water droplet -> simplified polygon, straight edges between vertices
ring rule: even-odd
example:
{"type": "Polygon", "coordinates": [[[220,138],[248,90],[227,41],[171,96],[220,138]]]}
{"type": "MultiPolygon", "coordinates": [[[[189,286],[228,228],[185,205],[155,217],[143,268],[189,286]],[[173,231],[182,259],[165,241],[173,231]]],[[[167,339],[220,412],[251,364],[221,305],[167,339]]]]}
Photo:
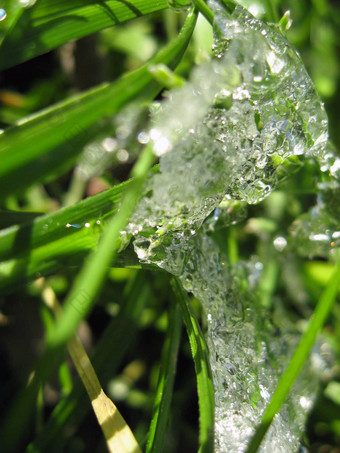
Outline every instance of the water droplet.
{"type": "Polygon", "coordinates": [[[1,8],[0,9],[0,21],[4,21],[2,20],[6,19],[7,15],[7,13],[5,9],[1,8]]]}
{"type": "Polygon", "coordinates": [[[170,139],[163,135],[161,131],[157,129],[151,129],[149,134],[150,138],[154,143],[153,148],[154,152],[157,156],[161,156],[163,155],[172,149],[172,145],[170,139]]]}
{"type": "Polygon", "coordinates": [[[280,252],[282,252],[285,248],[287,245],[287,241],[284,237],[280,236],[275,238],[273,243],[275,248],[280,252]]]}
{"type": "Polygon", "coordinates": [[[72,224],[68,223],[64,226],[66,226],[66,228],[75,228],[80,229],[81,227],[81,225],[79,224],[72,224]]]}
{"type": "Polygon", "coordinates": [[[85,228],[90,228],[90,223],[88,222],[87,221],[84,225],[85,228]]]}
{"type": "Polygon", "coordinates": [[[129,159],[129,155],[128,151],[124,149],[119,149],[121,150],[118,150],[116,155],[118,160],[123,163],[127,162],[129,159]]]}
{"type": "Polygon", "coordinates": [[[139,143],[144,144],[145,144],[149,143],[150,137],[148,133],[144,131],[140,131],[137,137],[139,143]]]}
{"type": "Polygon", "coordinates": [[[116,150],[117,146],[117,140],[111,137],[106,137],[102,142],[102,147],[108,152],[112,152],[116,150]]]}
{"type": "Polygon", "coordinates": [[[320,233],[312,233],[309,235],[309,239],[310,241],[321,242],[330,242],[330,238],[328,234],[320,233]]]}
{"type": "Polygon", "coordinates": [[[310,398],[307,398],[304,396],[300,398],[300,403],[301,407],[305,410],[310,410],[312,408],[313,402],[310,398]]]}

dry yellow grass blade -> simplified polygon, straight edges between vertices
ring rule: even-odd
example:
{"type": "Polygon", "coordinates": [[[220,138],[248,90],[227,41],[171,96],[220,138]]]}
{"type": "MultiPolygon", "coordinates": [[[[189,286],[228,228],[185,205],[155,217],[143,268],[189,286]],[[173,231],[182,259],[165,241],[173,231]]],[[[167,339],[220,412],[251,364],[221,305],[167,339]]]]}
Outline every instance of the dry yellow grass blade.
{"type": "MultiPolygon", "coordinates": [[[[104,393],[94,369],[86,352],[78,337],[75,336],[68,341],[68,351],[73,362],[88,394],[94,411],[105,438],[109,452],[114,453],[141,453],[141,450],[131,430],[117,408],[108,396],[104,393]]],[[[45,286],[42,290],[42,297],[45,303],[53,312],[57,317],[61,310],[60,305],[52,289],[45,286]]],[[[41,288],[44,284],[42,278],[38,283],[41,288]]]]}

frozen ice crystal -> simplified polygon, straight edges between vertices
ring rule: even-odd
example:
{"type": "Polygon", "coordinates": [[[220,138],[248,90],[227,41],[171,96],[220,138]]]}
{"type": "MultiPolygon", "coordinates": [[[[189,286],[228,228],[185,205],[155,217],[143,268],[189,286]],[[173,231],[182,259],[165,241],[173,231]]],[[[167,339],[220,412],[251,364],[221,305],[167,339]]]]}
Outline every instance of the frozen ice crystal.
{"type": "MultiPolygon", "coordinates": [[[[274,25],[266,25],[238,5],[230,15],[215,1],[210,1],[216,21],[215,59],[197,68],[186,86],[171,91],[154,111],[150,130],[144,134],[160,159],[159,168],[150,177],[141,200],[127,228],[126,236],[134,236],[134,247],[141,261],[152,262],[180,278],[185,289],[200,299],[206,316],[207,332],[215,390],[216,414],[216,452],[243,452],[261,417],[296,341],[294,330],[275,327],[254,300],[252,288],[255,284],[260,268],[249,264],[231,268],[206,233],[223,222],[230,224],[240,218],[246,204],[258,203],[274,189],[282,172],[292,160],[304,157],[324,158],[327,139],[327,118],[322,104],[298,54],[274,25]]],[[[298,387],[293,398],[285,405],[268,432],[261,451],[292,452],[297,449],[307,410],[312,405],[314,381],[311,377],[298,387]]]]}
{"type": "MultiPolygon", "coordinates": [[[[180,279],[185,289],[195,295],[202,303],[206,317],[208,342],[215,394],[215,449],[216,453],[233,452],[244,452],[251,437],[261,418],[262,413],[275,389],[280,375],[287,364],[292,351],[297,344],[298,336],[293,326],[287,326],[287,318],[284,313],[278,313],[276,318],[286,320],[284,325],[273,324],[269,315],[260,304],[254,292],[259,274],[259,262],[239,263],[231,267],[221,255],[215,243],[207,236],[203,234],[191,239],[191,252],[180,279]]],[[[284,453],[297,451],[307,412],[312,407],[317,386],[317,377],[323,364],[319,364],[314,370],[311,362],[296,384],[291,396],[276,417],[261,446],[261,452],[280,452],[284,453]]],[[[320,358],[317,349],[313,356],[320,358]]]]}
{"type": "Polygon", "coordinates": [[[331,143],[326,148],[326,153],[316,159],[320,167],[322,174],[322,181],[318,185],[318,195],[316,203],[308,212],[299,216],[293,224],[291,228],[292,237],[295,248],[300,255],[311,258],[320,257],[326,258],[331,257],[337,259],[340,257],[340,159],[336,154],[331,143]]]}
{"type": "MultiPolygon", "coordinates": [[[[321,101],[317,94],[298,54],[274,26],[266,25],[238,5],[230,18],[216,2],[210,2],[216,13],[216,24],[223,33],[223,38],[215,41],[215,49],[219,57],[195,69],[191,79],[185,86],[171,91],[153,115],[149,136],[156,154],[161,155],[159,171],[150,181],[146,189],[146,193],[128,227],[129,233],[142,232],[135,242],[140,257],[153,259],[154,250],[166,236],[168,242],[180,231],[198,228],[210,213],[224,200],[234,199],[250,203],[257,203],[267,196],[277,185],[279,174],[292,157],[308,156],[322,156],[327,139],[327,118],[321,101]]],[[[177,235],[177,242],[182,240],[177,235]]]]}

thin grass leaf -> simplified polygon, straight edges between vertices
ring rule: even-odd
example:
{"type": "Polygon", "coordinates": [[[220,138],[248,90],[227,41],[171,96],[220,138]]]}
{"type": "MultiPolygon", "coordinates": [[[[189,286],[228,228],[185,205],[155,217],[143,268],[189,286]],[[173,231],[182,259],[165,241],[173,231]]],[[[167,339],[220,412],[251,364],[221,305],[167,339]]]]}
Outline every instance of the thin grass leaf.
{"type": "Polygon", "coordinates": [[[247,449],[247,453],[256,453],[263,439],[275,416],[277,414],[289,393],[292,386],[307,359],[309,354],[322,327],[330,314],[338,292],[340,283],[340,262],[339,260],[326,288],[320,298],[316,307],[313,315],[306,330],[302,336],[301,340],[294,353],[286,369],[282,375],[279,381],[275,391],[268,405],[263,414],[261,422],[256,431],[247,449]]]}
{"type": "Polygon", "coordinates": [[[171,307],[169,318],[168,330],[163,349],[156,395],[155,399],[153,416],[151,422],[146,449],[146,453],[159,453],[163,451],[166,432],[166,426],[169,418],[170,408],[172,397],[177,358],[180,341],[182,320],[180,307],[177,305],[171,307]]]}
{"type": "MultiPolygon", "coordinates": [[[[68,342],[67,348],[70,356],[77,370],[79,376],[91,401],[92,407],[105,438],[108,451],[112,453],[141,453],[139,446],[131,430],[121,415],[118,409],[105,393],[100,384],[100,382],[88,356],[82,344],[77,335],[73,335],[68,342]]],[[[45,303],[53,312],[56,318],[60,315],[62,309],[52,288],[43,284],[42,297],[45,303]]]]}
{"type": "Polygon", "coordinates": [[[197,9],[198,9],[211,25],[213,25],[214,21],[214,15],[213,11],[209,8],[203,0],[193,0],[193,3],[197,9]]]}
{"type": "Polygon", "coordinates": [[[191,306],[189,298],[178,279],[174,278],[172,281],[172,286],[182,311],[183,319],[185,324],[189,339],[196,372],[199,406],[200,420],[200,425],[199,442],[200,444],[199,453],[212,453],[214,449],[214,393],[210,365],[208,349],[202,332],[191,306]]]}
{"type": "Polygon", "coordinates": [[[42,215],[40,214],[42,213],[23,212],[17,211],[0,211],[0,229],[4,229],[10,227],[10,226],[26,224],[31,221],[42,215]]]}
{"type": "MultiPolygon", "coordinates": [[[[125,354],[135,337],[141,315],[146,303],[151,297],[150,287],[144,272],[137,271],[130,281],[126,288],[126,298],[117,317],[113,318],[100,339],[92,356],[92,362],[103,385],[115,374],[125,354]]],[[[55,439],[59,439],[58,451],[62,450],[67,439],[64,438],[64,427],[70,420],[73,426],[80,424],[90,408],[82,383],[79,380],[75,382],[71,393],[61,400],[54,410],[38,435],[28,447],[29,453],[36,453],[47,450],[52,452],[55,439]]]]}
{"type": "Polygon", "coordinates": [[[1,9],[0,32],[0,47],[9,30],[14,27],[19,20],[23,12],[23,9],[19,2],[20,1],[6,0],[1,1],[1,9]]]}
{"type": "MultiPolygon", "coordinates": [[[[122,2],[118,0],[103,0],[99,1],[89,0],[84,1],[74,0],[53,1],[49,0],[39,0],[34,7],[26,8],[18,7],[20,15],[17,20],[15,26],[10,28],[7,32],[0,48],[0,70],[2,70],[36,57],[72,40],[78,39],[94,33],[105,28],[156,12],[160,11],[168,7],[167,0],[131,0],[122,2]]],[[[9,10],[5,23],[12,18],[13,12],[9,10]]],[[[20,2],[10,2],[16,4],[20,2]]]]}
{"type": "Polygon", "coordinates": [[[111,400],[104,392],[101,386],[94,369],[79,339],[75,337],[69,340],[68,345],[68,350],[74,364],[90,398],[92,405],[94,411],[105,438],[108,451],[112,453],[141,453],[141,450],[130,428],[121,415],[118,409],[111,400]]]}
{"type": "MultiPolygon", "coordinates": [[[[38,277],[45,276],[65,266],[73,266],[81,264],[88,253],[97,246],[102,231],[109,217],[116,213],[122,198],[122,193],[133,181],[129,180],[104,192],[99,193],[80,202],[75,205],[44,215],[33,213],[10,212],[7,220],[4,212],[0,218],[4,224],[16,222],[16,224],[2,230],[0,237],[0,289],[3,294],[16,289],[18,284],[24,284],[38,277]]],[[[119,267],[158,268],[151,265],[141,265],[131,247],[128,247],[119,254],[115,265],[119,267]]]]}
{"type": "MultiPolygon", "coordinates": [[[[34,169],[34,162],[38,162],[52,150],[63,143],[67,143],[68,152],[64,156],[66,160],[80,152],[79,140],[87,133],[87,128],[102,118],[116,113],[132,99],[136,99],[142,93],[140,100],[148,100],[158,92],[161,87],[154,81],[148,67],[161,63],[175,67],[184,52],[189,41],[196,23],[197,15],[196,11],[191,11],[188,15],[185,23],[179,35],[145,65],[112,83],[107,83],[78,95],[21,120],[17,125],[7,129],[0,134],[0,200],[18,190],[14,182],[20,181],[20,188],[25,187],[32,182],[32,171],[35,177],[41,177],[41,168],[37,174],[34,169]],[[26,171],[29,167],[31,172],[26,171]],[[71,140],[76,137],[75,141],[71,140]]],[[[49,165],[53,167],[53,163],[49,158],[49,165]]],[[[54,154],[60,166],[58,155],[54,154]]],[[[47,168],[43,165],[43,170],[47,168]]]]}
{"type": "Polygon", "coordinates": [[[97,248],[91,255],[78,275],[65,301],[63,311],[57,320],[54,327],[48,334],[46,341],[46,349],[38,365],[34,376],[29,384],[17,398],[3,424],[0,433],[4,450],[11,451],[15,449],[23,433],[27,428],[27,424],[36,400],[37,393],[42,382],[46,380],[61,362],[65,345],[75,331],[82,319],[86,317],[94,305],[95,299],[103,285],[108,267],[117,254],[120,243],[119,237],[133,211],[139,197],[148,172],[154,160],[154,156],[151,146],[145,146],[130,175],[134,178],[133,184],[129,185],[123,197],[119,212],[109,220],[97,248]]]}
{"type": "Polygon", "coordinates": [[[27,223],[10,227],[2,231],[0,239],[0,289],[9,289],[14,287],[19,281],[23,282],[28,281],[40,275],[45,275],[67,264],[71,259],[73,263],[81,262],[84,256],[97,245],[103,227],[108,217],[116,213],[118,205],[121,201],[122,191],[131,184],[127,182],[82,201],[75,205],[49,214],[38,217],[27,223]]]}

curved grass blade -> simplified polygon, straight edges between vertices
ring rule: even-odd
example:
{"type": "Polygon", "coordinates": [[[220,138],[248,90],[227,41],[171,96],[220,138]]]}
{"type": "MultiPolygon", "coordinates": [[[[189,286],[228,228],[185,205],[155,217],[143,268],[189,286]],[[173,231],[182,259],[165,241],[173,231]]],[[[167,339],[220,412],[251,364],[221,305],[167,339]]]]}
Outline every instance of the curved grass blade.
{"type": "Polygon", "coordinates": [[[182,311],[183,318],[189,338],[196,373],[199,404],[200,422],[200,427],[199,442],[200,444],[199,453],[212,453],[214,449],[214,393],[209,358],[208,349],[202,332],[191,306],[189,298],[178,279],[174,278],[172,281],[172,286],[182,311]]]}
{"type": "Polygon", "coordinates": [[[256,453],[262,441],[274,418],[280,409],[286,398],[301,369],[306,361],[316,339],[322,327],[330,314],[339,289],[340,281],[340,262],[339,260],[326,288],[319,300],[313,315],[306,330],[302,336],[301,340],[294,353],[286,369],[282,375],[279,381],[275,391],[268,405],[263,414],[261,422],[256,431],[247,449],[247,453],[256,453]]]}
{"type": "MultiPolygon", "coordinates": [[[[147,302],[151,296],[150,286],[144,272],[138,271],[128,283],[125,293],[126,298],[117,317],[112,319],[99,341],[92,356],[92,362],[103,385],[116,373],[126,352],[131,345],[135,337],[142,312],[147,302]]],[[[68,440],[63,438],[64,428],[67,423],[71,421],[73,426],[79,425],[87,413],[90,409],[85,391],[80,380],[77,380],[70,394],[63,398],[56,407],[43,427],[41,431],[28,448],[29,453],[37,453],[43,451],[55,451],[52,447],[55,443],[55,439],[59,439],[62,444],[68,440]]],[[[59,451],[63,450],[63,445],[58,444],[59,451]]]]}
{"type": "Polygon", "coordinates": [[[3,450],[9,452],[15,450],[22,435],[27,429],[32,410],[34,406],[41,383],[46,381],[62,360],[65,345],[75,331],[82,319],[86,317],[93,307],[95,299],[104,283],[107,269],[117,254],[120,243],[119,237],[134,209],[154,159],[152,148],[147,145],[133,168],[131,175],[134,179],[133,184],[129,185],[123,197],[119,212],[110,219],[103,233],[97,249],[93,251],[78,275],[65,301],[62,312],[52,329],[48,333],[46,341],[46,349],[36,369],[34,376],[28,385],[16,399],[8,414],[1,428],[0,434],[3,450]]]}
{"type": "Polygon", "coordinates": [[[17,125],[7,129],[0,134],[0,201],[14,191],[13,181],[20,181],[21,188],[25,185],[25,181],[32,183],[32,173],[28,177],[27,167],[34,171],[34,163],[50,152],[54,148],[67,142],[68,157],[79,153],[79,137],[86,134],[87,128],[103,117],[116,113],[132,99],[136,99],[143,90],[141,100],[148,100],[160,90],[160,85],[153,81],[153,76],[148,69],[159,62],[175,68],[186,48],[194,29],[198,13],[192,10],[189,14],[178,37],[170,43],[146,64],[140,68],[124,76],[115,82],[105,84],[85,92],[21,120],[17,125]],[[76,137],[76,141],[71,140],[76,137]]]}
{"type": "MultiPolygon", "coordinates": [[[[73,40],[81,38],[105,28],[128,21],[132,19],[163,10],[169,6],[166,0],[131,0],[127,1],[109,0],[96,1],[92,0],[83,1],[75,0],[64,1],[39,0],[34,7],[26,8],[20,7],[19,2],[10,2],[19,5],[17,9],[20,14],[15,24],[7,32],[0,48],[0,70],[8,68],[54,49],[61,45],[73,40]]],[[[10,10],[5,22],[14,15],[10,10]]]]}
{"type": "Polygon", "coordinates": [[[169,417],[170,406],[172,397],[178,350],[180,342],[182,320],[180,306],[176,305],[171,307],[169,318],[168,330],[164,345],[160,367],[160,373],[158,381],[157,390],[154,406],[154,411],[150,426],[146,449],[146,453],[161,453],[163,450],[166,431],[166,427],[169,417]]]}

